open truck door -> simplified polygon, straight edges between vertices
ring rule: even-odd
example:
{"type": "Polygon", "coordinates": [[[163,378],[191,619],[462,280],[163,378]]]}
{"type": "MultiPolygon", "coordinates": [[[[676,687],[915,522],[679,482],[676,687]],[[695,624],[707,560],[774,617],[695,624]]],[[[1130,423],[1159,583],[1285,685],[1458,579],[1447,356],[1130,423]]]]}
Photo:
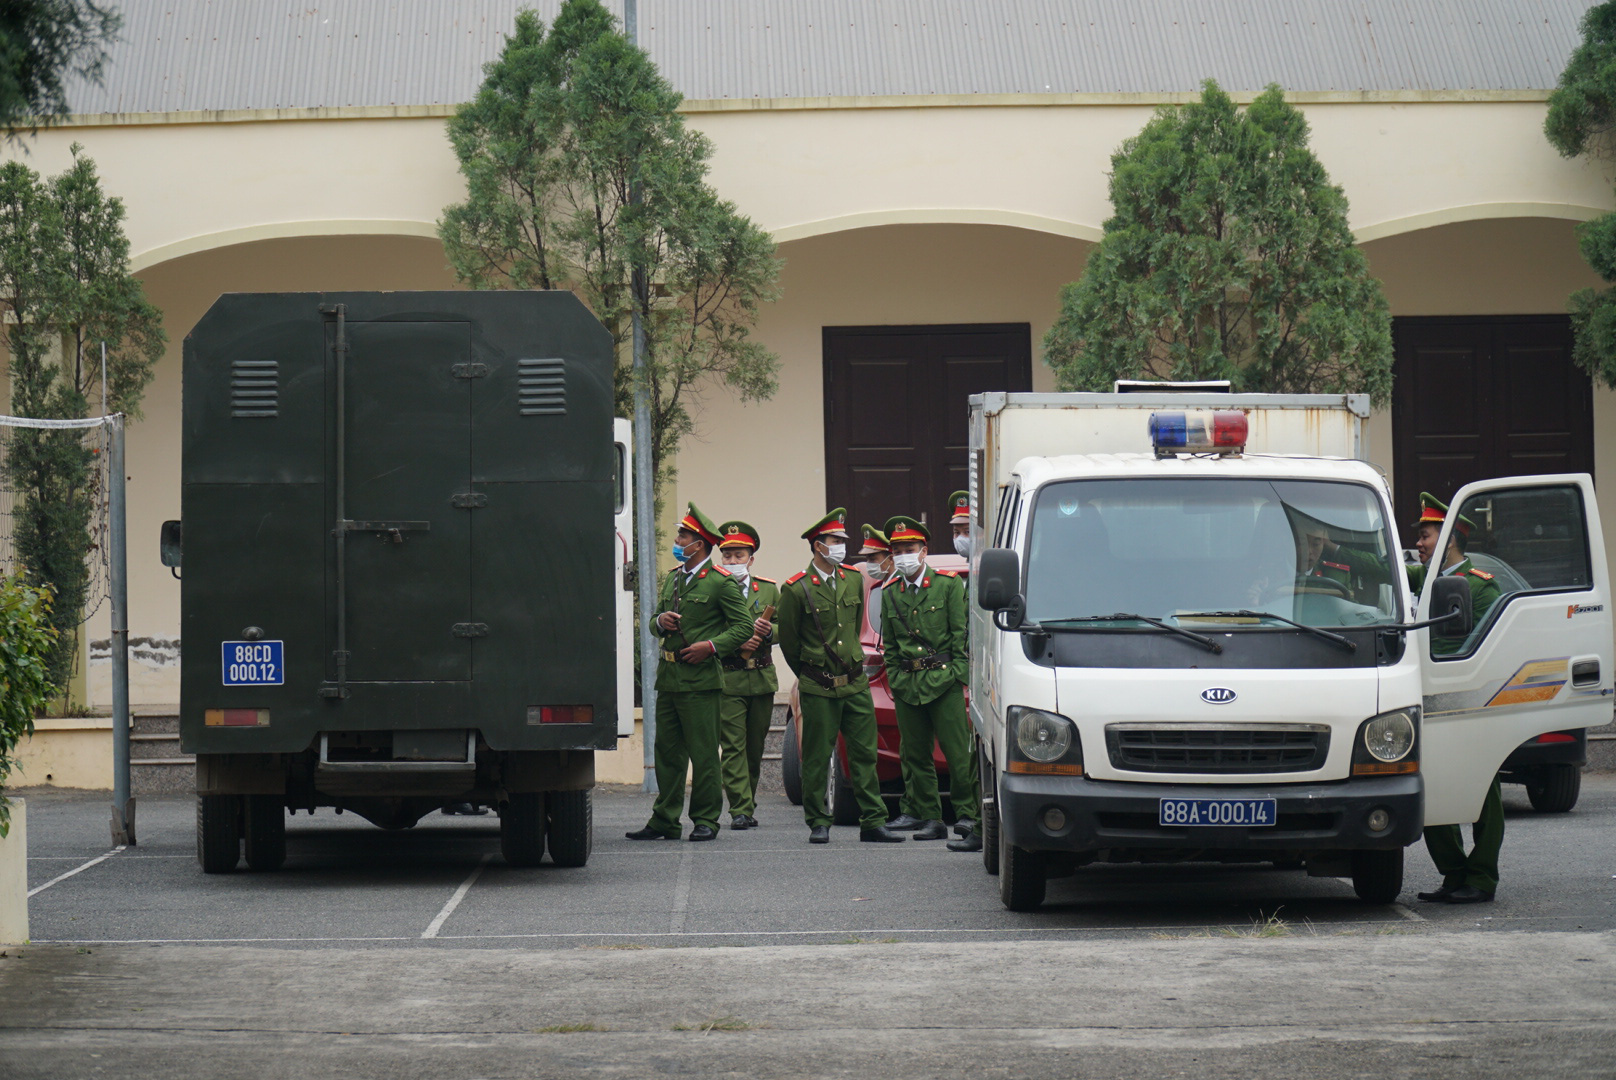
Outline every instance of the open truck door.
{"type": "Polygon", "coordinates": [[[632,431],[630,421],[614,417],[615,488],[614,501],[615,535],[613,539],[613,559],[619,565],[615,609],[618,705],[617,732],[619,740],[631,738],[634,731],[634,659],[637,649],[634,622],[635,579],[631,569],[637,564],[633,539],[633,492],[632,431]]]}
{"type": "MultiPolygon", "coordinates": [[[[1424,683],[1421,767],[1425,777],[1425,824],[1473,823],[1495,774],[1514,748],[1544,732],[1603,725],[1612,719],[1613,627],[1605,552],[1592,479],[1587,473],[1493,479],[1464,486],[1454,497],[1432,563],[1438,565],[1463,517],[1471,523],[1461,540],[1467,557],[1486,577],[1466,574],[1472,587],[1496,584],[1499,593],[1464,636],[1431,627],[1423,653],[1424,683]]],[[[1429,574],[1417,608],[1421,621],[1432,616],[1434,574],[1429,574]]]]}

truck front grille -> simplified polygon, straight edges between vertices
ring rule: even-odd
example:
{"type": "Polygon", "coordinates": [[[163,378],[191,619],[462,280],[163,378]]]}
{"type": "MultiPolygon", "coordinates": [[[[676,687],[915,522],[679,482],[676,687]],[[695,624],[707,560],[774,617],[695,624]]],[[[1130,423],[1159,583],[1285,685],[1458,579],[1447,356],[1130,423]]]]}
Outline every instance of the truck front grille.
{"type": "Polygon", "coordinates": [[[1153,773],[1250,774],[1304,772],[1322,768],[1328,754],[1330,735],[1328,726],[1299,724],[1258,724],[1210,725],[1183,723],[1110,724],[1105,730],[1111,765],[1120,770],[1153,773]]]}

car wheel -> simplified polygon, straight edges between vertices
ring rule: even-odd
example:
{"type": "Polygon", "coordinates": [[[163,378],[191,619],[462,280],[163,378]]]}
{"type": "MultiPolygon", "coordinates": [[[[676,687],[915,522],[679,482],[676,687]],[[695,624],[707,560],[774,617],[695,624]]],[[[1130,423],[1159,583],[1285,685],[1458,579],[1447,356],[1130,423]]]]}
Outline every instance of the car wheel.
{"type": "Polygon", "coordinates": [[[286,817],[283,795],[250,794],[244,796],[245,856],[248,867],[255,871],[273,871],[283,866],[286,854],[286,817]]]}
{"type": "Polygon", "coordinates": [[[215,874],[234,872],[240,859],[241,839],[240,827],[241,803],[240,795],[198,795],[197,800],[196,825],[198,860],[204,873],[215,874]]]}
{"type": "Polygon", "coordinates": [[[549,791],[544,798],[547,821],[547,838],[551,859],[558,867],[581,867],[586,865],[592,849],[592,792],[588,790],[549,791]]]}
{"type": "Polygon", "coordinates": [[[1527,795],[1534,809],[1547,813],[1564,813],[1570,811],[1577,803],[1580,793],[1581,767],[1573,764],[1562,763],[1540,766],[1526,784],[1527,795]]]}
{"type": "Polygon", "coordinates": [[[507,863],[514,867],[529,867],[537,865],[541,861],[545,847],[546,816],[544,794],[535,793],[510,793],[500,813],[500,829],[501,851],[507,863]]]}
{"type": "Polygon", "coordinates": [[[1371,904],[1390,904],[1396,901],[1402,889],[1404,873],[1404,849],[1399,848],[1390,850],[1365,850],[1352,852],[1351,867],[1353,889],[1360,899],[1371,904]]]}
{"type": "Polygon", "coordinates": [[[795,805],[802,805],[803,800],[800,750],[795,716],[788,714],[781,754],[781,766],[783,786],[788,800],[795,805]]]}

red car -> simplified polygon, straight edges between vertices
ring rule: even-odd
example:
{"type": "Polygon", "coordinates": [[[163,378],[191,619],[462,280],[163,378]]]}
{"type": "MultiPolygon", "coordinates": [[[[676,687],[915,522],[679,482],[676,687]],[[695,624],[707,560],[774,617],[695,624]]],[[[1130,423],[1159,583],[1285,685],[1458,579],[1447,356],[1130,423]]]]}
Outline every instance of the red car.
{"type": "MultiPolygon", "coordinates": [[[[896,803],[904,791],[899,758],[900,741],[894,707],[885,672],[880,631],[879,589],[874,591],[874,603],[869,577],[861,573],[865,602],[860,638],[865,654],[865,670],[868,675],[878,731],[877,770],[882,794],[889,803],[889,817],[896,815],[896,803]]],[[[858,825],[860,812],[848,776],[845,742],[839,737],[827,782],[827,802],[836,825],[858,825]]],[[[790,690],[786,730],[782,753],[782,775],[786,793],[792,804],[802,804],[801,753],[801,732],[796,718],[800,713],[798,684],[794,682],[790,690]]],[[[934,554],[926,556],[929,567],[967,575],[968,563],[956,554],[934,554]]],[[[949,790],[949,770],[940,750],[934,745],[933,758],[944,797],[949,790]]]]}

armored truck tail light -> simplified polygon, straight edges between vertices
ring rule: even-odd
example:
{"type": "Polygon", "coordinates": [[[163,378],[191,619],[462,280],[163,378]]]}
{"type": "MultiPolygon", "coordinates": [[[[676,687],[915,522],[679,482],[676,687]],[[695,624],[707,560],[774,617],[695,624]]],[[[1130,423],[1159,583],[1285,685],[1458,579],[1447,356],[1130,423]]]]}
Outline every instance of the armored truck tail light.
{"type": "Polygon", "coordinates": [[[266,709],[207,709],[204,713],[204,725],[208,727],[267,727],[270,723],[270,711],[266,709]]]}
{"type": "MultiPolygon", "coordinates": [[[[587,724],[593,721],[593,707],[589,705],[568,705],[566,706],[542,706],[538,708],[537,723],[542,724],[587,724]]],[[[532,723],[534,710],[529,709],[529,716],[532,723]]]]}
{"type": "Polygon", "coordinates": [[[1073,723],[1063,716],[1040,710],[1016,706],[1007,711],[1011,750],[1006,766],[1007,772],[1040,775],[1083,775],[1083,766],[1080,741],[1073,723]]]}
{"type": "Polygon", "coordinates": [[[1418,706],[1380,714],[1364,722],[1354,745],[1352,775],[1358,776],[1414,773],[1418,771],[1418,706]]]}
{"type": "Polygon", "coordinates": [[[1243,451],[1248,435],[1248,423],[1245,413],[1233,410],[1210,412],[1155,412],[1150,415],[1149,428],[1152,444],[1159,457],[1181,452],[1198,453],[1237,454],[1243,451]]]}

